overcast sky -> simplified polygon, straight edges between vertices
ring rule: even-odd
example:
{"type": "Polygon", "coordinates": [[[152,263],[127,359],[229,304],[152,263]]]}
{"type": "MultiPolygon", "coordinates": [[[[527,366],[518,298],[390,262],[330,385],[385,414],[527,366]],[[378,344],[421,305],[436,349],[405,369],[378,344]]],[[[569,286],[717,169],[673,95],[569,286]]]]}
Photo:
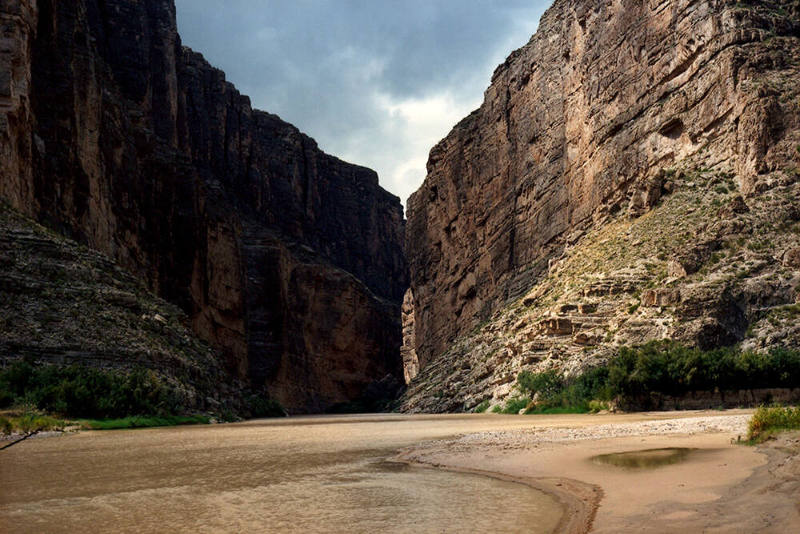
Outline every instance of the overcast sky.
{"type": "Polygon", "coordinates": [[[463,117],[479,106],[493,70],[513,50],[525,44],[536,29],[541,14],[551,2],[547,0],[225,0],[176,0],[178,28],[184,44],[202,53],[211,64],[222,69],[242,93],[250,96],[253,107],[277,114],[315,139],[323,150],[345,160],[376,169],[383,187],[401,197],[402,203],[423,181],[428,152],[463,117]]]}

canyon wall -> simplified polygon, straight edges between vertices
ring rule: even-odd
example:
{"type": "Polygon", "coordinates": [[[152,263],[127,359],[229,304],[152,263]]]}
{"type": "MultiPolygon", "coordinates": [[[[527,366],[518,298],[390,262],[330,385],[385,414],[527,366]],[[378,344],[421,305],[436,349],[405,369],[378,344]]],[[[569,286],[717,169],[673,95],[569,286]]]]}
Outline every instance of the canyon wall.
{"type": "MultiPolygon", "coordinates": [[[[617,336],[624,328],[603,318],[617,313],[616,308],[603,309],[603,297],[615,294],[625,319],[644,289],[682,285],[734,234],[745,241],[768,220],[763,232],[779,231],[773,218],[789,217],[770,254],[778,277],[784,248],[789,246],[797,200],[791,198],[800,156],[800,111],[798,107],[800,8],[794,1],[735,2],[731,0],[557,0],[543,16],[535,35],[495,70],[481,106],[453,128],[449,135],[431,150],[425,182],[408,200],[406,238],[413,301],[405,307],[413,314],[413,336],[407,336],[404,352],[414,353],[421,369],[420,384],[443,380],[456,386],[478,380],[485,385],[474,390],[476,404],[487,389],[508,385],[519,369],[546,359],[554,366],[564,366],[546,333],[568,339],[572,353],[583,354],[599,346],[665,336],[709,346],[739,342],[769,293],[775,305],[794,302],[795,271],[788,269],[785,280],[759,297],[741,296],[734,283],[707,293],[704,303],[683,304],[672,323],[633,337],[617,336]],[[624,248],[606,250],[605,263],[588,263],[570,279],[552,277],[576,247],[589,246],[588,233],[613,223],[632,225],[672,193],[692,190],[683,201],[697,203],[682,219],[662,219],[660,230],[674,228],[673,242],[663,241],[663,250],[642,249],[634,234],[624,248]],[[602,310],[576,327],[555,305],[576,309],[602,310]],[[694,221],[700,209],[718,210],[704,202],[733,202],[729,210],[694,221]],[[494,355],[516,363],[487,362],[476,336],[482,332],[494,355]],[[687,271],[668,279],[667,263],[690,263],[692,253],[699,258],[687,271]],[[766,198],[775,187],[787,195],[779,209],[766,198]],[[745,197],[735,200],[712,197],[716,186],[745,197]],[[499,316],[511,306],[527,311],[511,320],[499,316]],[[754,220],[739,221],[721,230],[712,225],[736,217],[754,220]],[[523,330],[530,334],[511,344],[509,338],[523,330]],[[635,263],[652,259],[652,272],[635,263]],[[423,371],[435,362],[438,376],[423,371]]],[[[427,409],[463,409],[463,397],[448,407],[433,398],[432,391],[447,400],[450,391],[429,387],[427,409]]]]}
{"type": "Polygon", "coordinates": [[[174,5],[170,0],[79,0],[1,0],[0,15],[4,31],[0,53],[0,196],[21,212],[112,257],[162,297],[186,310],[195,332],[220,350],[226,367],[237,376],[265,388],[291,411],[315,411],[358,397],[368,385],[390,374],[402,380],[400,306],[407,283],[403,246],[404,223],[399,199],[380,188],[375,171],[341,161],[320,151],[314,141],[274,115],[259,111],[196,52],[182,46],[177,32],[174,5]]]}

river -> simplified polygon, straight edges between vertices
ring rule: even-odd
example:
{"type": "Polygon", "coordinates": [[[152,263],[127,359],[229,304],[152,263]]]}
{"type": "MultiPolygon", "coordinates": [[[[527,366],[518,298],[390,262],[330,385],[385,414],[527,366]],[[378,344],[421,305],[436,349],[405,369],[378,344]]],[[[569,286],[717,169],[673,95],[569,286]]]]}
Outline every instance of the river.
{"type": "Polygon", "coordinates": [[[552,532],[563,512],[553,497],[525,485],[487,477],[412,466],[386,461],[399,449],[427,440],[450,437],[469,432],[530,427],[530,418],[489,415],[411,416],[384,414],[365,416],[311,416],[227,424],[132,430],[83,432],[58,437],[27,440],[0,453],[0,530],[10,532],[341,532],[353,533],[504,532],[552,532]]]}

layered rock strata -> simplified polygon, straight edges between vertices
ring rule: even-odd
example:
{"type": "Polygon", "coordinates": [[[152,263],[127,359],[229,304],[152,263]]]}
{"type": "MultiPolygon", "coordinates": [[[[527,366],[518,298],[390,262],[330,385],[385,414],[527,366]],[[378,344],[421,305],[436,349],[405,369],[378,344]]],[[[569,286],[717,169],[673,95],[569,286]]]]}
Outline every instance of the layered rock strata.
{"type": "Polygon", "coordinates": [[[258,386],[263,385],[291,411],[315,411],[358,396],[367,385],[390,374],[400,378],[400,305],[407,282],[402,246],[404,220],[399,199],[381,189],[374,171],[341,161],[320,151],[314,141],[274,115],[259,111],[198,54],[182,46],[176,29],[174,4],[168,0],[51,1],[3,0],[0,4],[4,32],[0,75],[0,195],[22,212],[109,255],[160,295],[188,312],[194,331],[223,352],[227,368],[258,386]]]}
{"type": "Polygon", "coordinates": [[[406,398],[406,410],[467,410],[488,397],[497,401],[510,393],[518,370],[548,368],[572,371],[608,356],[615,346],[668,336],[705,347],[743,342],[759,349],[798,342],[796,327],[791,329],[799,275],[792,262],[798,216],[797,169],[800,165],[800,7],[794,2],[748,2],[699,0],[590,2],[578,0],[557,0],[542,18],[536,35],[495,71],[481,107],[463,120],[430,153],[427,179],[408,201],[407,247],[413,295],[414,337],[407,340],[422,369],[406,398]]]}
{"type": "Polygon", "coordinates": [[[5,365],[16,359],[25,358],[38,363],[67,365],[75,363],[124,373],[136,368],[148,368],[178,394],[180,407],[187,411],[246,413],[242,402],[246,395],[242,383],[232,380],[222,367],[214,350],[196,337],[189,327],[188,318],[179,308],[153,296],[141,282],[104,255],[46,229],[0,202],[0,365],[5,365]]]}

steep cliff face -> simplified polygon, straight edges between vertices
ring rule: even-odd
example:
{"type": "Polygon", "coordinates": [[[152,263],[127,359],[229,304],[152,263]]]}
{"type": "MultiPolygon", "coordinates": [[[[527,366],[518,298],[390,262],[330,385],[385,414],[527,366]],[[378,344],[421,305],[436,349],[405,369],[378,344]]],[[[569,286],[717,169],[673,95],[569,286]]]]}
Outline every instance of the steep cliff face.
{"type": "Polygon", "coordinates": [[[161,296],[185,309],[199,335],[223,351],[228,368],[259,386],[265,383],[271,394],[293,411],[317,410],[354,397],[370,383],[389,374],[400,376],[400,303],[407,284],[402,246],[404,220],[399,199],[381,189],[374,171],[340,161],[320,151],[314,141],[274,115],[259,111],[198,54],[181,46],[171,0],[3,1],[0,5],[5,30],[0,97],[0,148],[3,154],[0,194],[18,209],[109,255],[142,279],[161,296]]]}
{"type": "Polygon", "coordinates": [[[20,357],[31,358],[41,363],[64,365],[77,363],[92,367],[125,372],[138,368],[150,369],[162,384],[168,384],[176,395],[179,408],[188,411],[247,413],[243,384],[231,378],[222,367],[215,351],[197,338],[188,326],[188,318],[179,308],[156,297],[138,280],[101,253],[80,245],[41,226],[0,202],[0,363],[4,366],[20,357]]]}
{"type": "MultiPolygon", "coordinates": [[[[569,369],[608,355],[616,345],[669,336],[705,346],[741,342],[770,308],[794,304],[798,279],[797,268],[781,262],[796,240],[798,162],[800,158],[800,6],[795,2],[693,0],[592,2],[579,0],[557,0],[541,19],[537,34],[495,71],[481,107],[463,120],[430,153],[427,179],[408,201],[407,253],[410,264],[414,334],[405,341],[415,353],[422,371],[407,396],[406,409],[448,410],[469,408],[487,396],[506,396],[519,369],[546,367],[569,369]]],[[[761,345],[779,343],[762,331],[761,345]]]]}

